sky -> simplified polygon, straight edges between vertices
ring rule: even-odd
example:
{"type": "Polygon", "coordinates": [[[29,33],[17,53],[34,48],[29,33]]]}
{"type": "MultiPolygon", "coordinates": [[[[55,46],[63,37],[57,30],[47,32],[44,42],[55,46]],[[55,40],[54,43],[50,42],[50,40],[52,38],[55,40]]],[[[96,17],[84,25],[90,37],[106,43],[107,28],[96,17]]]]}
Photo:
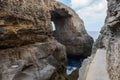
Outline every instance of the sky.
{"type": "Polygon", "coordinates": [[[100,31],[101,29],[101,27],[103,27],[106,15],[107,7],[107,1],[105,0],[56,0],[59,1],[65,4],[75,10],[76,12],[79,16],[84,22],[85,27],[87,31],[100,31]]]}

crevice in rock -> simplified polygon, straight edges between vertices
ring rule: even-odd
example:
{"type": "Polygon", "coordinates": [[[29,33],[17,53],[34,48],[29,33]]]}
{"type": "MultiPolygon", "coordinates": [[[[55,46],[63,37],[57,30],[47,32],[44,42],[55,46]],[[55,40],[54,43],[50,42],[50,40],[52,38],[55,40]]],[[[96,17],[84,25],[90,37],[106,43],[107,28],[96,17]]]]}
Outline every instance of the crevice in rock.
{"type": "Polygon", "coordinates": [[[31,65],[24,66],[22,70],[20,71],[23,71],[31,67],[32,65],[33,67],[33,64],[29,64],[31,65]]]}
{"type": "Polygon", "coordinates": [[[67,57],[68,61],[67,66],[67,75],[73,74],[71,73],[74,72],[74,71],[79,69],[82,65],[82,63],[84,60],[85,59],[88,57],[77,56],[73,55],[68,55],[67,57]]]}

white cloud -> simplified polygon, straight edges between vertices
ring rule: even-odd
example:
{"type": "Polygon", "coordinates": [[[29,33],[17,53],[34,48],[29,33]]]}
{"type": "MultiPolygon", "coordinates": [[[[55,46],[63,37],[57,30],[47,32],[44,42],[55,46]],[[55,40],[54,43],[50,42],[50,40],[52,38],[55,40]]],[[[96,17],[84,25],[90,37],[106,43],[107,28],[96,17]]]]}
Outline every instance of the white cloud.
{"type": "Polygon", "coordinates": [[[101,15],[101,13],[104,14],[106,14],[106,7],[105,2],[101,2],[103,3],[94,4],[81,9],[76,12],[80,15],[78,16],[86,17],[90,17],[92,16],[99,17],[95,15],[101,15]]]}
{"type": "Polygon", "coordinates": [[[72,8],[83,7],[90,4],[92,0],[71,0],[71,2],[72,8]]]}
{"type": "Polygon", "coordinates": [[[91,31],[92,30],[96,30],[94,31],[99,30],[100,30],[104,23],[104,20],[106,16],[107,2],[107,0],[58,0],[73,8],[83,20],[85,24],[86,29],[91,31]]]}
{"type": "Polygon", "coordinates": [[[106,14],[107,2],[104,0],[98,0],[96,1],[90,5],[78,10],[77,12],[78,14],[84,21],[86,28],[87,29],[89,30],[90,28],[92,30],[94,26],[94,29],[100,30],[100,29],[103,25],[106,14]]]}

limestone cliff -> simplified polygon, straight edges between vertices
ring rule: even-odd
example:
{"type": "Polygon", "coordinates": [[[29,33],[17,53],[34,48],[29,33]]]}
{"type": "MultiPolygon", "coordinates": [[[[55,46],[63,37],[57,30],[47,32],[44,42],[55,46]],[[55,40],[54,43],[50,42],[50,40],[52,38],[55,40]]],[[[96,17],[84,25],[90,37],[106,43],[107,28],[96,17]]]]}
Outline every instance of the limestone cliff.
{"type": "Polygon", "coordinates": [[[52,36],[52,35],[51,14],[50,14],[48,5],[46,0],[0,0],[0,80],[50,80],[50,79],[54,80],[58,80],[58,78],[61,78],[61,80],[65,80],[66,64],[66,53],[65,46],[64,46],[56,41],[52,36]]]}
{"type": "Polygon", "coordinates": [[[78,16],[73,10],[58,2],[54,0],[0,0],[0,80],[67,80],[66,75],[66,60],[67,62],[66,55],[66,47],[67,49],[67,53],[71,52],[75,55],[90,55],[93,40],[92,39],[87,33],[84,28],[82,20],[78,18],[78,16]],[[56,25],[56,31],[54,32],[57,34],[53,36],[52,25],[51,23],[53,20],[56,25]],[[66,36],[61,36],[64,35],[66,36]],[[57,40],[54,39],[56,38],[57,40]]]}

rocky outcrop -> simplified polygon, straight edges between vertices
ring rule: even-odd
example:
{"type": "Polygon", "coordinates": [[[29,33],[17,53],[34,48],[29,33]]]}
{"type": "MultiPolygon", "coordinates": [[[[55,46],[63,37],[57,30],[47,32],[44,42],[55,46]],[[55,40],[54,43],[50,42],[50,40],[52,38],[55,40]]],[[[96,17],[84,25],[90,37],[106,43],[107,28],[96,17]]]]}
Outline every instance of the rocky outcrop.
{"type": "Polygon", "coordinates": [[[0,0],[0,80],[67,80],[66,73],[66,60],[67,62],[66,55],[66,48],[68,54],[79,55],[85,56],[90,55],[91,49],[91,48],[93,41],[91,37],[89,36],[84,28],[83,22],[73,10],[58,2],[54,0],[0,0]],[[56,30],[53,38],[53,34],[51,21],[53,21],[54,22],[56,26],[56,30]],[[55,40],[56,37],[58,41],[55,40]]]}
{"type": "Polygon", "coordinates": [[[100,48],[101,47],[106,49],[107,51],[107,61],[108,63],[107,66],[108,64],[107,68],[109,75],[110,79],[113,80],[120,80],[120,57],[119,59],[120,53],[120,48],[119,50],[120,46],[120,19],[119,21],[120,13],[120,1],[118,0],[108,0],[108,11],[106,21],[104,26],[102,30],[101,29],[101,34],[97,41],[95,45],[96,48],[100,48]]]}
{"type": "Polygon", "coordinates": [[[54,1],[54,0],[50,2],[49,0],[48,1],[44,0],[38,1],[29,0],[23,1],[24,0],[19,1],[15,0],[14,1],[10,0],[6,1],[1,0],[0,2],[1,6],[0,21],[0,25],[3,27],[0,27],[0,44],[1,42],[0,47],[1,48],[5,49],[3,48],[15,47],[17,44],[18,46],[25,45],[31,43],[38,42],[42,42],[47,40],[47,36],[51,36],[52,34],[51,20],[55,23],[56,29],[55,33],[54,34],[55,37],[58,41],[66,46],[68,55],[69,54],[86,56],[90,55],[93,40],[87,33],[84,27],[84,26],[83,22],[73,10],[66,6],[61,3],[54,1]],[[34,27],[35,26],[37,27],[34,27]]]}
{"type": "Polygon", "coordinates": [[[66,66],[66,51],[65,46],[64,46],[55,40],[52,36],[52,32],[51,17],[50,10],[48,6],[47,1],[41,0],[0,0],[0,80],[51,80],[58,80],[58,78],[61,78],[61,80],[65,80],[66,66]]]}
{"type": "MultiPolygon", "coordinates": [[[[102,29],[98,39],[97,40],[94,44],[92,53],[94,53],[91,55],[97,55],[97,52],[96,51],[100,50],[98,49],[103,49],[107,52],[103,53],[106,54],[106,69],[108,73],[109,80],[120,80],[120,18],[119,20],[120,16],[120,1],[118,0],[108,0],[108,5],[107,16],[105,22],[105,24],[102,29]]],[[[102,78],[98,78],[101,80],[104,80],[102,78]]],[[[91,62],[92,62],[92,60],[88,60],[91,62]]],[[[103,63],[99,64],[102,65],[103,65],[103,63]]],[[[89,63],[87,66],[89,66],[90,69],[89,63]]],[[[97,67],[96,67],[96,68],[100,69],[97,67]]],[[[102,55],[102,52],[101,53],[102,55]]],[[[86,72],[87,74],[87,71],[86,72]]],[[[80,75],[81,77],[81,74],[80,75]]]]}
{"type": "Polygon", "coordinates": [[[56,73],[60,76],[62,76],[63,77],[65,73],[65,67],[66,61],[65,54],[65,50],[64,46],[55,41],[47,41],[49,42],[37,43],[28,45],[19,47],[11,48],[3,50],[0,51],[0,64],[1,64],[0,68],[2,79],[0,80],[40,80],[38,79],[46,80],[50,79],[53,74],[56,73]]]}
{"type": "Polygon", "coordinates": [[[87,74],[91,63],[94,57],[94,55],[91,55],[91,56],[87,58],[83,61],[81,65],[82,65],[79,70],[79,76],[77,80],[86,80],[87,74]]]}
{"type": "Polygon", "coordinates": [[[47,41],[49,34],[50,36],[52,31],[51,22],[50,13],[48,13],[49,11],[47,7],[44,3],[46,3],[41,0],[41,2],[38,0],[35,1],[31,0],[20,0],[22,1],[14,0],[8,0],[6,1],[0,0],[0,27],[1,25],[0,30],[0,48],[3,49],[11,47],[19,46],[28,44],[36,42],[43,42],[47,41]]]}
{"type": "Polygon", "coordinates": [[[75,12],[76,11],[74,11],[70,8],[61,3],[57,3],[56,5],[55,3],[55,7],[53,11],[52,12],[52,21],[54,22],[56,29],[54,33],[55,38],[61,43],[65,45],[67,50],[67,54],[69,55],[84,56],[86,57],[87,56],[91,54],[92,44],[93,44],[93,40],[87,33],[85,29],[84,24],[83,22],[75,12]]]}

